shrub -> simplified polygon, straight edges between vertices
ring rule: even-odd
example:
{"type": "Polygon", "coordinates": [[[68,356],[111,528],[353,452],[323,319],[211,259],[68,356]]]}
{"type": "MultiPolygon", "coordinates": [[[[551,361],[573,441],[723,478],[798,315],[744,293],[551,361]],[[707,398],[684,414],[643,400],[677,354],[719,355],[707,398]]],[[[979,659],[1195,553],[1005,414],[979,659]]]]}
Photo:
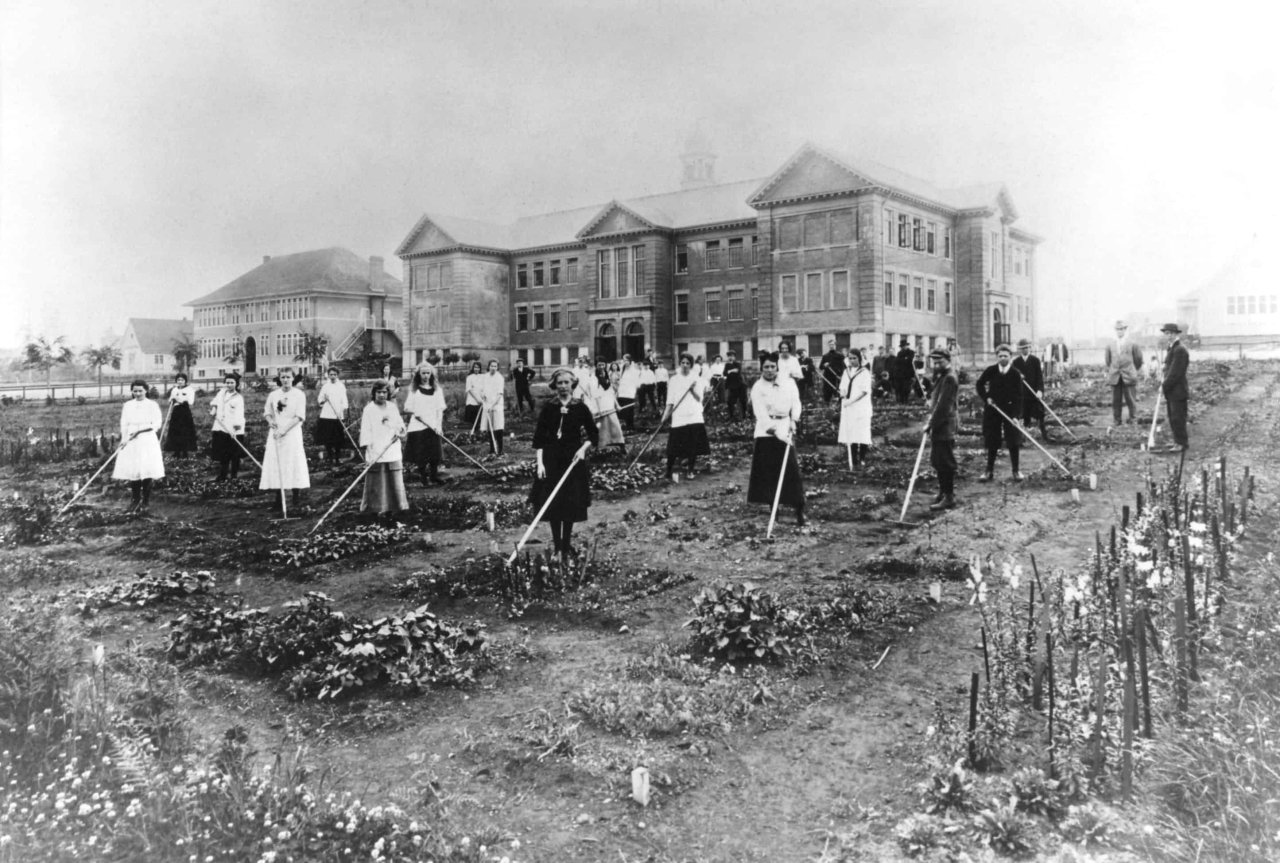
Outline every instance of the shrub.
{"type": "Polygon", "coordinates": [[[936,773],[922,788],[924,807],[927,814],[943,814],[950,811],[967,812],[977,807],[973,795],[973,785],[964,768],[963,762],[958,760],[951,769],[945,772],[936,773]]]}
{"type": "Polygon", "coordinates": [[[1060,783],[1055,779],[1050,778],[1040,769],[1033,766],[1017,771],[1012,777],[1015,810],[1033,815],[1041,815],[1055,819],[1061,816],[1063,809],[1060,783]]]}
{"type": "Polygon", "coordinates": [[[925,814],[913,814],[899,822],[894,829],[894,834],[900,848],[908,857],[916,857],[942,845],[946,842],[945,822],[933,815],[925,814]]]}
{"type": "Polygon", "coordinates": [[[410,532],[405,526],[400,524],[390,527],[375,524],[332,530],[290,541],[285,548],[272,549],[269,553],[270,561],[275,565],[290,569],[301,569],[318,563],[335,560],[405,542],[410,538],[410,532]]]}
{"type": "Polygon", "coordinates": [[[49,543],[54,537],[54,524],[62,504],[57,496],[46,496],[41,492],[28,499],[17,497],[0,505],[0,513],[7,525],[3,535],[5,543],[11,545],[33,545],[49,543]]]}
{"type": "Polygon", "coordinates": [[[182,571],[169,576],[152,576],[146,573],[141,574],[132,582],[100,586],[81,591],[75,597],[76,608],[82,615],[90,615],[104,608],[122,605],[136,608],[140,608],[172,601],[179,601],[199,596],[207,596],[215,583],[215,577],[209,571],[199,571],[192,573],[182,571]]]}
{"type": "Polygon", "coordinates": [[[684,624],[693,631],[692,641],[695,649],[729,662],[781,661],[791,656],[798,649],[812,653],[812,638],[799,611],[780,605],[774,596],[748,583],[741,582],[702,591],[695,599],[694,617],[684,624]]]}
{"type": "Polygon", "coordinates": [[[1035,822],[1010,807],[1001,807],[982,810],[975,818],[975,826],[983,840],[996,852],[1005,856],[1018,857],[1030,856],[1035,851],[1035,822]]]}

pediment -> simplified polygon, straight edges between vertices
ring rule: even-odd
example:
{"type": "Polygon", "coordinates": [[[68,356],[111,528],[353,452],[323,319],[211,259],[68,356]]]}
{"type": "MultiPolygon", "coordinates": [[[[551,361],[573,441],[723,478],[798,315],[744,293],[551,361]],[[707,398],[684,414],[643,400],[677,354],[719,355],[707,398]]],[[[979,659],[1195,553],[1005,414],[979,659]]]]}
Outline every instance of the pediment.
{"type": "Polygon", "coordinates": [[[752,198],[750,203],[757,206],[769,203],[850,191],[876,184],[815,149],[806,148],[775,174],[752,198]]]}
{"type": "Polygon", "coordinates": [[[578,239],[653,230],[658,227],[620,203],[613,201],[602,209],[577,235],[578,239]]]}
{"type": "Polygon", "coordinates": [[[428,217],[424,215],[396,250],[396,256],[403,256],[434,251],[456,247],[458,242],[428,217]]]}

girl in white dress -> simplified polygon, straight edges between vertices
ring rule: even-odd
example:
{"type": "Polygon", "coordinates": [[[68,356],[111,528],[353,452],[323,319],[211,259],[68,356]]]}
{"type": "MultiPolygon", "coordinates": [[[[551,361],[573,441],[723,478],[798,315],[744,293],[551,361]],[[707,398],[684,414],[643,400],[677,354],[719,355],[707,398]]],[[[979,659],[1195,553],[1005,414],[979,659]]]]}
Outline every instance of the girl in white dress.
{"type": "Polygon", "coordinates": [[[406,426],[395,403],[388,400],[389,388],[385,381],[374,382],[371,391],[371,400],[362,411],[359,444],[364,449],[366,463],[375,461],[366,473],[361,508],[361,512],[371,509],[378,513],[407,510],[409,506],[403,481],[402,444],[406,435],[406,426]]]}
{"type": "Polygon", "coordinates": [[[131,399],[123,404],[120,423],[121,444],[112,473],[112,478],[129,481],[132,497],[128,512],[145,511],[148,507],[153,481],[165,475],[159,435],[162,425],[161,411],[158,405],[147,398],[148,386],[144,380],[134,380],[131,385],[131,399]]]}
{"type": "Polygon", "coordinates": [[[438,472],[442,457],[441,437],[445,402],[443,391],[436,379],[435,369],[431,364],[424,362],[419,365],[413,377],[411,390],[405,401],[404,409],[408,426],[405,460],[418,468],[420,478],[424,485],[441,482],[438,472]]]}
{"type": "Polygon", "coordinates": [[[482,367],[479,361],[472,361],[465,382],[464,414],[463,418],[467,432],[472,432],[477,429],[479,416],[481,409],[481,396],[483,373],[482,367]]]}
{"type": "Polygon", "coordinates": [[[481,376],[478,386],[481,404],[481,412],[479,430],[481,437],[489,441],[492,455],[499,458],[503,457],[503,441],[505,426],[504,412],[505,406],[505,377],[500,373],[498,360],[489,360],[487,373],[481,376]]]}
{"type": "Polygon", "coordinates": [[[848,447],[849,459],[853,466],[859,466],[865,462],[871,439],[872,401],[872,377],[870,372],[863,364],[863,359],[860,351],[854,349],[849,351],[845,370],[839,383],[839,393],[841,400],[841,416],[837,442],[848,447]]]}
{"type": "Polygon", "coordinates": [[[228,373],[224,378],[223,389],[217,393],[211,401],[210,409],[213,423],[211,447],[214,459],[219,465],[219,473],[215,481],[224,481],[229,477],[233,479],[237,478],[244,443],[245,411],[243,397],[239,394],[240,380],[236,373],[228,373]]]}
{"type": "MultiPolygon", "coordinates": [[[[303,443],[302,427],[306,416],[305,393],[293,387],[293,371],[284,368],[279,374],[280,388],[269,393],[265,401],[263,414],[270,428],[263,460],[263,466],[259,489],[291,489],[294,504],[298,503],[301,489],[310,488],[309,475],[303,443]]],[[[282,495],[281,508],[284,512],[284,499],[282,495]]]]}

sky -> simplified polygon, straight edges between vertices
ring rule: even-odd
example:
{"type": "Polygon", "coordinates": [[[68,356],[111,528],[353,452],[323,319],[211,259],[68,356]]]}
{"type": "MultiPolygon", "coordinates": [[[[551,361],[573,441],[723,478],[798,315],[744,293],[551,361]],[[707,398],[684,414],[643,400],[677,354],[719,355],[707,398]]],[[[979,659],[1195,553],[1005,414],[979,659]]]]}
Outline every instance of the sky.
{"type": "Polygon", "coordinates": [[[2,0],[0,15],[0,350],[34,337],[62,335],[79,348],[121,333],[129,317],[189,317],[183,303],[218,288],[274,255],[335,246],[385,258],[389,272],[402,275],[396,247],[425,211],[494,221],[678,188],[682,145],[699,124],[718,155],[716,174],[722,182],[768,176],[804,143],[882,162],[945,187],[1001,181],[1019,210],[1018,226],[1045,238],[1037,254],[1039,331],[1077,339],[1105,333],[1116,316],[1163,310],[1213,276],[1255,236],[1276,238],[1278,68],[1269,28],[1246,3],[1187,4],[1144,0],[978,0],[806,0],[470,0],[466,2],[235,0],[2,0]]]}

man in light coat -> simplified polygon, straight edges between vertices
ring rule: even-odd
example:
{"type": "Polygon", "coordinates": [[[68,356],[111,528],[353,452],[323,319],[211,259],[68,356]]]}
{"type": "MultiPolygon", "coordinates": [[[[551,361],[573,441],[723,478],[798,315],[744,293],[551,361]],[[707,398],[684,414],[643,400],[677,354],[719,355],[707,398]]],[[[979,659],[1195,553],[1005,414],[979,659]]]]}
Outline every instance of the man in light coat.
{"type": "Polygon", "coordinates": [[[1135,395],[1138,376],[1143,364],[1142,348],[1127,338],[1127,324],[1119,319],[1115,324],[1116,339],[1107,346],[1105,356],[1107,375],[1107,383],[1112,389],[1113,425],[1121,425],[1124,404],[1127,404],[1129,412],[1129,423],[1134,424],[1136,415],[1136,404],[1135,395]]]}

